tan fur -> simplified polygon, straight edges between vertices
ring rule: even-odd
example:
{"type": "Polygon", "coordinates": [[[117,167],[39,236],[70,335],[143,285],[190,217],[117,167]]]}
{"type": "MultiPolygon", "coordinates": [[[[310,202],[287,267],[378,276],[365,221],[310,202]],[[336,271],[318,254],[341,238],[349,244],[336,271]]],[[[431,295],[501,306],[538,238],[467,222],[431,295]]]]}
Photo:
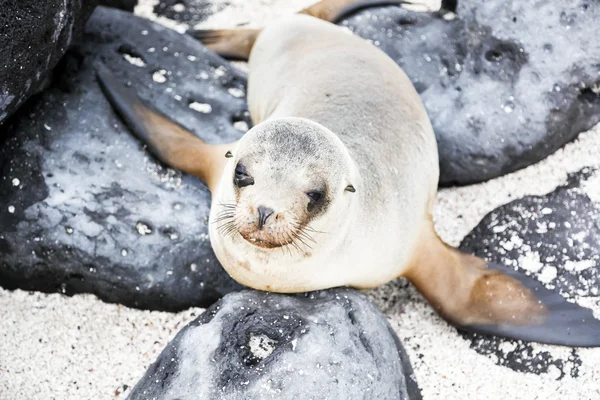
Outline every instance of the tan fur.
{"type": "MultiPolygon", "coordinates": [[[[153,139],[164,161],[204,179],[213,193],[211,220],[219,220],[219,205],[236,199],[235,219],[250,222],[242,235],[239,229],[230,230],[234,235],[223,235],[211,224],[210,237],[215,253],[226,270],[238,281],[253,288],[281,292],[301,292],[339,286],[370,288],[383,284],[399,276],[406,276],[445,319],[460,325],[493,323],[524,324],[541,323],[546,312],[531,292],[514,279],[487,268],[484,260],[460,252],[444,244],[435,232],[431,218],[439,174],[436,139],[420,97],[404,73],[393,60],[371,44],[336,27],[305,16],[294,16],[259,31],[221,31],[215,34],[216,41],[208,44],[223,54],[249,55],[248,104],[255,125],[239,142],[232,158],[227,160],[222,156],[229,147],[209,146],[177,129],[168,134],[158,134],[153,139]],[[315,248],[300,254],[287,254],[279,249],[256,246],[249,241],[256,218],[254,207],[261,205],[290,211],[302,199],[315,172],[324,173],[331,190],[332,205],[325,215],[315,220],[315,248]],[[237,162],[250,162],[256,184],[244,189],[247,210],[239,210],[240,197],[231,181],[237,162]],[[309,138],[309,132],[321,141],[314,153],[315,165],[301,164],[312,158],[278,160],[277,155],[309,138]],[[347,194],[343,189],[350,183],[356,187],[356,193],[347,194]],[[326,155],[335,155],[331,160],[315,162],[326,155]],[[275,176],[294,177],[278,181],[275,176]],[[299,142],[284,142],[294,136],[299,142]]],[[[301,12],[326,20],[353,1],[325,1],[301,12]]],[[[165,120],[149,116],[149,120],[160,129],[165,120]]],[[[269,233],[268,229],[253,236],[260,239],[269,233]]]]}

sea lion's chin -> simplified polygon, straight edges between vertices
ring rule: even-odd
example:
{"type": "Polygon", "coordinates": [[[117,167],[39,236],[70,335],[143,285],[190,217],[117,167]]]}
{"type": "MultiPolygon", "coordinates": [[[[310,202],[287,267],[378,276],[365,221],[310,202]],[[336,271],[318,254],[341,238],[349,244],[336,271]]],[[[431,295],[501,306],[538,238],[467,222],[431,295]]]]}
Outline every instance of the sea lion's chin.
{"type": "Polygon", "coordinates": [[[257,247],[264,249],[272,249],[281,247],[290,243],[287,241],[281,241],[271,237],[270,236],[259,231],[255,232],[249,233],[244,233],[240,232],[240,235],[249,243],[257,247]]]}

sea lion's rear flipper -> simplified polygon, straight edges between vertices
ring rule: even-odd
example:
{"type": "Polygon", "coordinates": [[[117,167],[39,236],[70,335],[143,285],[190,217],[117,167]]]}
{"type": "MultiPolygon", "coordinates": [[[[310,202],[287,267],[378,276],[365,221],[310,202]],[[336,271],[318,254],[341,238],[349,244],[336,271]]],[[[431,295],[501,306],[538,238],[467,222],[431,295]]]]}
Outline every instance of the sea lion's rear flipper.
{"type": "Polygon", "coordinates": [[[133,90],[117,82],[105,66],[98,64],[96,68],[97,76],[104,93],[115,110],[133,132],[147,147],[152,154],[166,165],[197,176],[203,180],[211,191],[216,188],[226,162],[225,153],[235,147],[235,143],[224,145],[212,145],[208,144],[162,114],[147,107],[142,102],[133,90]]]}
{"type": "Polygon", "coordinates": [[[395,0],[323,0],[307,8],[300,11],[299,13],[309,15],[333,23],[337,23],[352,14],[362,9],[385,6],[399,6],[407,4],[413,4],[409,1],[395,0]]]}
{"type": "Polygon", "coordinates": [[[423,243],[418,260],[406,275],[442,317],[461,330],[521,340],[578,347],[600,347],[600,320],[594,318],[592,311],[568,301],[557,292],[547,289],[536,280],[522,273],[501,265],[487,264],[484,260],[445,246],[439,239],[435,242],[423,243]]]}
{"type": "MultiPolygon", "coordinates": [[[[241,28],[237,29],[205,30],[194,30],[188,31],[188,34],[201,42],[208,48],[224,58],[233,61],[247,61],[253,46],[261,30],[262,29],[250,29],[241,28]]],[[[309,7],[298,12],[298,13],[312,16],[329,22],[336,23],[347,17],[353,13],[366,8],[395,5],[399,6],[412,3],[408,1],[398,0],[323,0],[309,7]]]]}
{"type": "Polygon", "coordinates": [[[202,42],[205,46],[226,59],[234,61],[247,61],[255,41],[261,29],[225,29],[223,30],[193,30],[188,32],[188,34],[202,42]]]}

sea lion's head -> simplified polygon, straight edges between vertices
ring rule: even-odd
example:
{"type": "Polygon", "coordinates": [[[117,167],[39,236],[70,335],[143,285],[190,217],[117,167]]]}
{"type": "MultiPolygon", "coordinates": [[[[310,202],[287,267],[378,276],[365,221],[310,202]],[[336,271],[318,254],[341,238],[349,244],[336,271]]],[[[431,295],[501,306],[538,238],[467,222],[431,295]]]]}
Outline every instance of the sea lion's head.
{"type": "Polygon", "coordinates": [[[212,223],[218,224],[218,232],[222,235],[239,236],[249,243],[262,249],[272,249],[287,247],[290,253],[297,252],[307,255],[318,243],[318,236],[322,233],[335,234],[335,227],[340,225],[355,194],[355,167],[345,147],[336,135],[321,125],[309,120],[300,118],[284,118],[262,122],[247,132],[234,152],[228,154],[231,158],[222,178],[217,200],[213,205],[216,209],[212,223]]]}

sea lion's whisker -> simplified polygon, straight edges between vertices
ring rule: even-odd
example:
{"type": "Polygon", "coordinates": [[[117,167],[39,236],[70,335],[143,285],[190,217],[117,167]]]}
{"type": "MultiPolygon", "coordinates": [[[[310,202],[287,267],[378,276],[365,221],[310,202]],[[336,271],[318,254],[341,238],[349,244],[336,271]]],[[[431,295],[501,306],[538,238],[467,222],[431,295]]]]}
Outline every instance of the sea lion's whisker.
{"type": "Polygon", "coordinates": [[[308,249],[312,249],[312,247],[303,240],[301,236],[296,233],[293,233],[294,238],[300,241],[304,246],[308,247],[308,249]]]}
{"type": "Polygon", "coordinates": [[[311,232],[315,233],[328,234],[328,232],[320,231],[313,228],[309,225],[308,224],[303,227],[303,229],[304,229],[311,232]]]}
{"type": "Polygon", "coordinates": [[[315,244],[317,243],[315,239],[301,228],[297,227],[297,235],[302,238],[313,242],[315,244]]]}
{"type": "Polygon", "coordinates": [[[328,232],[320,231],[315,229],[309,224],[303,224],[299,219],[295,218],[293,218],[293,222],[297,225],[296,228],[300,230],[305,230],[309,231],[313,233],[317,233],[328,234],[328,232]]]}
{"type": "Polygon", "coordinates": [[[288,242],[288,245],[291,245],[300,252],[302,252],[302,250],[295,241],[291,233],[287,232],[286,234],[288,242]]]}
{"type": "Polygon", "coordinates": [[[234,215],[225,215],[223,216],[219,216],[211,223],[218,223],[226,220],[233,219],[234,215]]]}

